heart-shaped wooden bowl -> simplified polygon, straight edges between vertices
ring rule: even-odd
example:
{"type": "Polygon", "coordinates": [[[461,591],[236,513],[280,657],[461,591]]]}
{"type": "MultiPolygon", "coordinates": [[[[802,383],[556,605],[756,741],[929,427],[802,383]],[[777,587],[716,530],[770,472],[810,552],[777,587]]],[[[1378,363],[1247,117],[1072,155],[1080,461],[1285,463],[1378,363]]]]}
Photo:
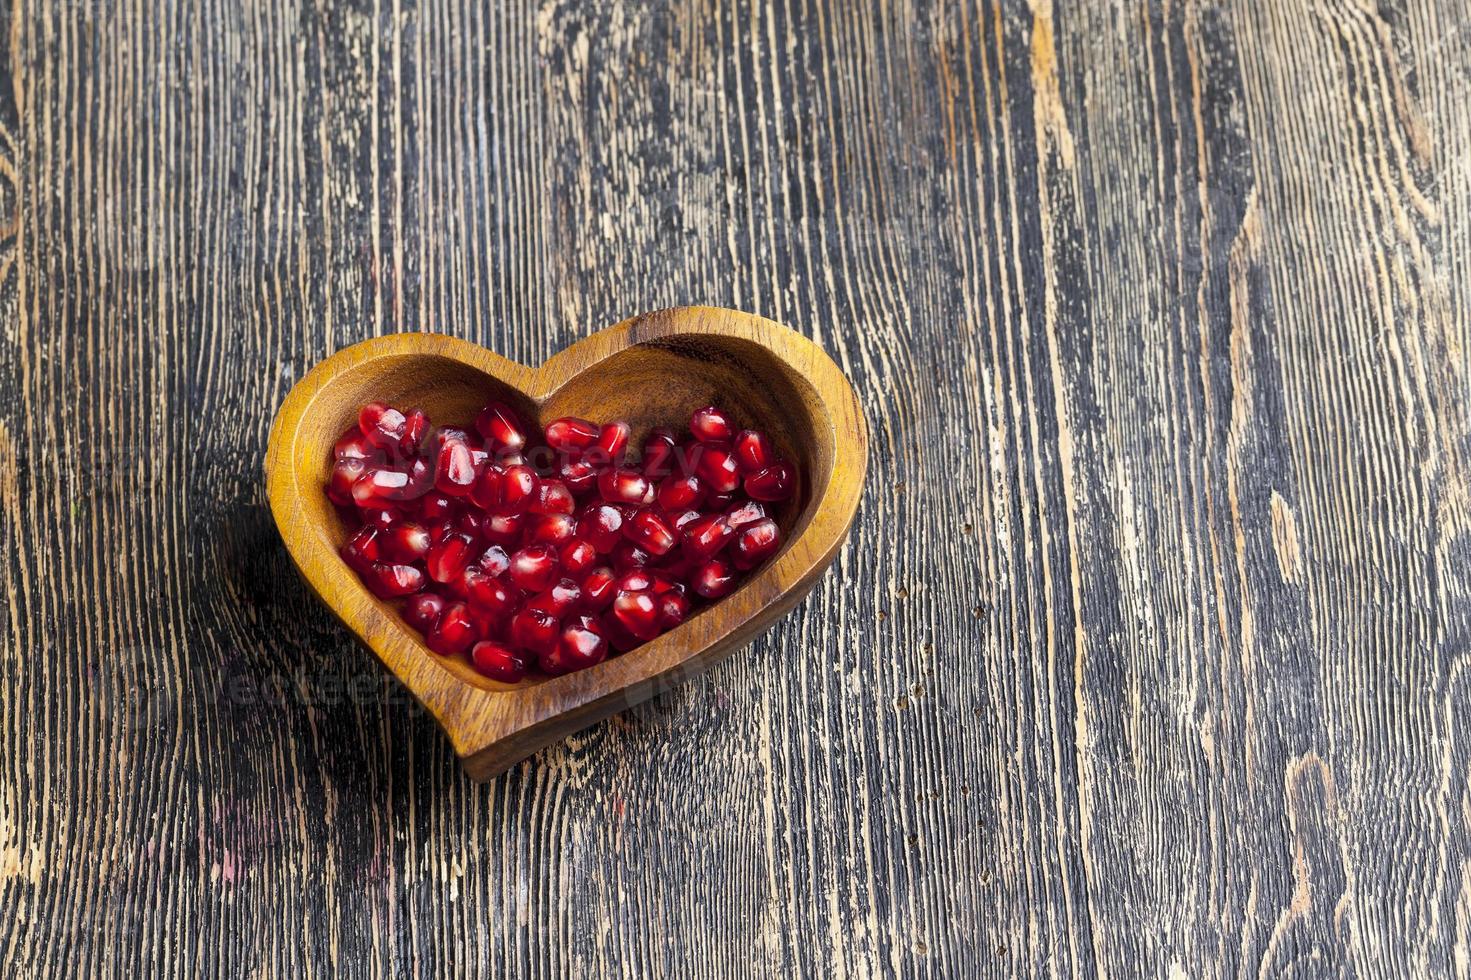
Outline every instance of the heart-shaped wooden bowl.
{"type": "Polygon", "coordinates": [[[859,500],[867,464],[866,428],[856,396],[842,372],[820,348],[797,333],[763,318],[730,310],[697,307],[667,310],[629,319],[575,344],[534,369],[515,363],[474,344],[438,334],[404,333],[361,342],[324,360],[292,389],[273,422],[266,463],[268,495],[278,528],[295,563],[315,592],[440,722],[469,775],[480,780],[499,773],[546,745],[700,671],[742,645],[805,597],[845,539],[859,500]],[[565,415],[631,422],[635,447],[652,425],[664,424],[681,430],[693,409],[713,402],[732,413],[738,423],[767,431],[781,453],[800,465],[801,490],[774,515],[786,535],[783,549],[731,594],[650,643],[577,673],[507,685],[483,677],[462,657],[442,657],[430,651],[391,605],[372,596],[337,554],[349,530],[324,492],[335,441],[369,400],[422,407],[436,423],[467,425],[491,399],[505,400],[538,425],[565,415]]]}

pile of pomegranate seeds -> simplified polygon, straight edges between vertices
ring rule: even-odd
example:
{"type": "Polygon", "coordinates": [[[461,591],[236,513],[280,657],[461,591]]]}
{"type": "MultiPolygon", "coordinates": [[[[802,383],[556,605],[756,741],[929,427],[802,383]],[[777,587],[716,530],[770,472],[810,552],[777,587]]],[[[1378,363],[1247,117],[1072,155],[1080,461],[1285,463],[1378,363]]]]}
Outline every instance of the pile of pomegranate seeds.
{"type": "Polygon", "coordinates": [[[719,599],[734,589],[741,577],[780,549],[781,533],[765,506],[793,496],[798,474],[760,431],[737,430],[726,415],[713,405],[693,412],[686,441],[662,426],[649,432],[637,461],[627,456],[631,427],[621,420],[602,425],[569,416],[547,424],[543,444],[533,445],[526,425],[509,406],[492,402],[476,418],[473,431],[432,427],[426,413],[373,403],[362,408],[358,424],[339,438],[327,491],[333,502],[350,512],[358,525],[340,551],[375,596],[402,600],[402,615],[440,655],[467,655],[478,670],[499,681],[517,683],[532,667],[552,676],[592,666],[612,653],[628,651],[683,622],[701,602],[719,599]]]}

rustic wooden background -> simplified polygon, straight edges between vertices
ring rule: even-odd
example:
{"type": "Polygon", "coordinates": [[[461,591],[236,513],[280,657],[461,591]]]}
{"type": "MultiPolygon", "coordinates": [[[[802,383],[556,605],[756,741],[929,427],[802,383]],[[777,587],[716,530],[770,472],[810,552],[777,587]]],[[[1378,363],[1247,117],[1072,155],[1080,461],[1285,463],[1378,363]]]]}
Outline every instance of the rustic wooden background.
{"type": "Polygon", "coordinates": [[[0,504],[5,538],[0,718],[0,975],[691,975],[1464,976],[1471,970],[1471,10],[1464,1],[1049,3],[368,0],[7,0],[0,59],[0,504]],[[292,382],[333,349],[384,331],[442,328],[531,363],[622,315],[693,301],[748,309],[787,322],[825,345],[858,386],[875,434],[870,488],[849,549],[811,598],[779,628],[699,682],[587,732],[487,786],[463,780],[444,741],[297,583],[263,501],[262,461],[270,417],[292,382]]]}

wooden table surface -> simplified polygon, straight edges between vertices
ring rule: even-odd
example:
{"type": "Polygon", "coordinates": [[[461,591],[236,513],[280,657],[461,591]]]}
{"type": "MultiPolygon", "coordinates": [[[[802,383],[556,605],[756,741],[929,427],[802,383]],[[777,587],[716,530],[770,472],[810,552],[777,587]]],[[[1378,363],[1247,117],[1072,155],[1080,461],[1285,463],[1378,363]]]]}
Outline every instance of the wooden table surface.
{"type": "Polygon", "coordinates": [[[970,976],[1446,976],[1471,972],[1471,166],[1471,11],[1464,2],[968,3],[301,0],[12,0],[0,49],[0,503],[5,548],[0,717],[0,975],[38,975],[970,976]],[[329,352],[384,331],[442,329],[530,363],[625,315],[688,302],[740,307],[784,321],[824,345],[856,384],[873,429],[870,484],[849,547],[809,600],[777,628],[699,681],[575,737],[486,786],[463,779],[443,738],[299,584],[265,507],[262,467],[269,419],[291,384],[329,352]]]}

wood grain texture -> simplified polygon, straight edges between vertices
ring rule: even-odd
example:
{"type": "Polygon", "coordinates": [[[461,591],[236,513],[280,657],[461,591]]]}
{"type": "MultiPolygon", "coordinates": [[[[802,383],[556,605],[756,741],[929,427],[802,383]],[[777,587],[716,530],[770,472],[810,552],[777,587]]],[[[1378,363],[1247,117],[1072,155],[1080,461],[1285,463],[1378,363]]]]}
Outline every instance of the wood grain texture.
{"type": "Polygon", "coordinates": [[[1464,0],[952,3],[363,0],[9,0],[0,59],[0,492],[5,562],[0,699],[0,966],[3,975],[651,975],[1466,976],[1471,970],[1471,165],[1471,12],[1464,0]],[[810,598],[747,653],[483,786],[464,780],[439,729],[375,671],[297,580],[270,522],[259,474],[272,410],[310,366],[353,341],[403,329],[445,330],[530,364],[628,313],[692,303],[749,309],[795,327],[828,350],[856,386],[872,424],[869,490],[847,549],[810,598]]]}

